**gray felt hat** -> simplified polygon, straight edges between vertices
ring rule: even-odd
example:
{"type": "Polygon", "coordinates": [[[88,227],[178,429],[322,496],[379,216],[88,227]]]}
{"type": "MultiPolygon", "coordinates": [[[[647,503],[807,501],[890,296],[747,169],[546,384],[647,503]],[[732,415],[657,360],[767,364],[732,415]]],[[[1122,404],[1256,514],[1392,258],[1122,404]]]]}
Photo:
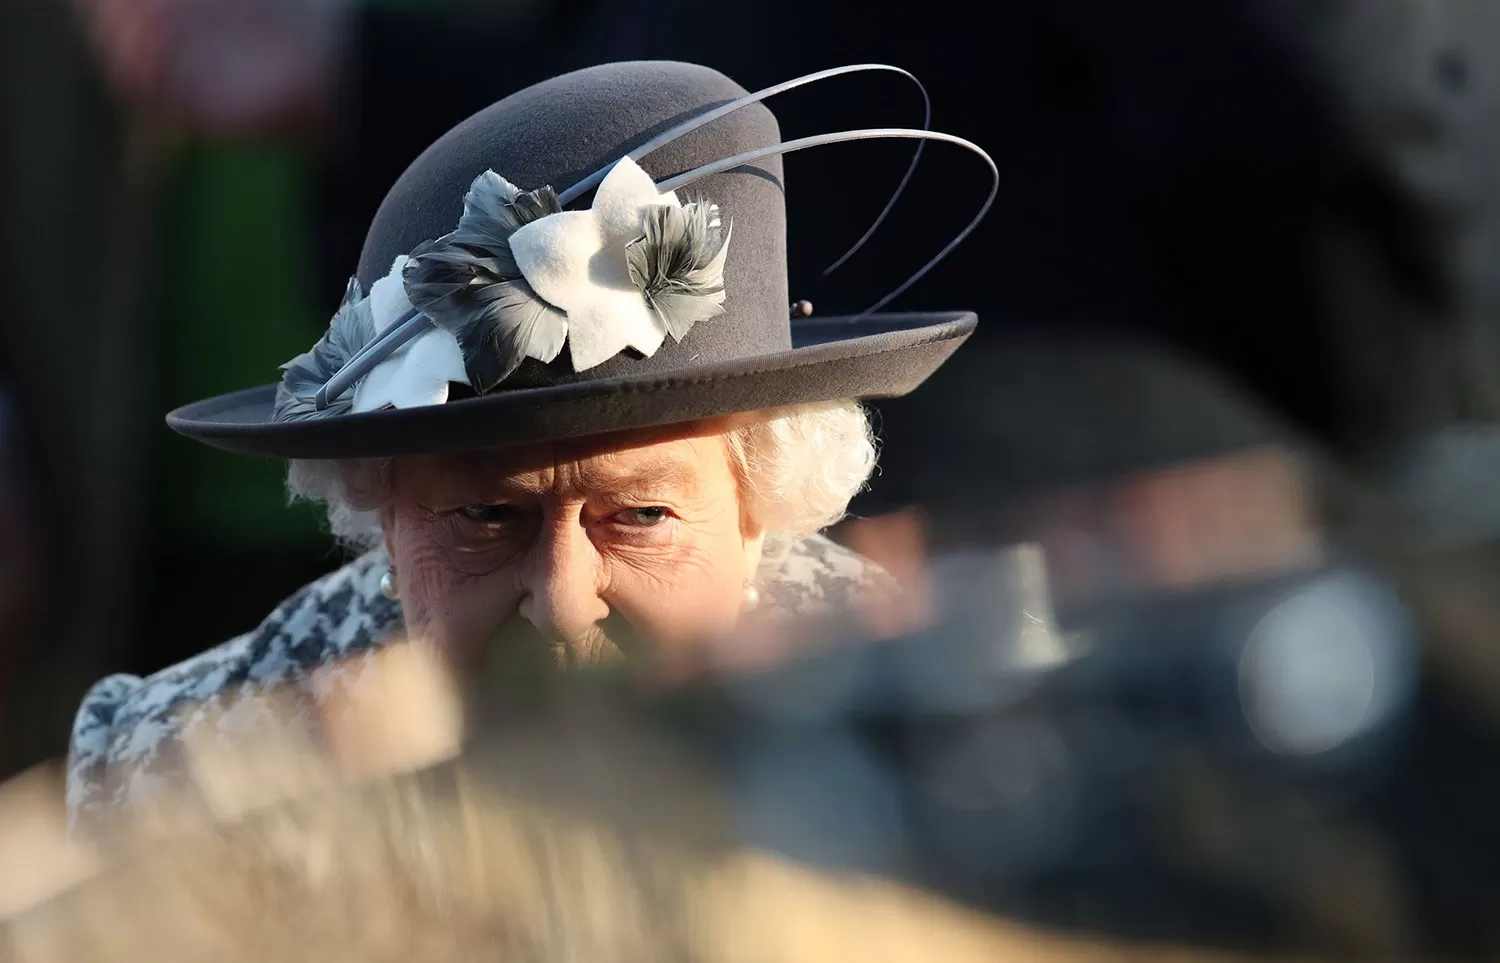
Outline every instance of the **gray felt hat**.
{"type": "MultiPolygon", "coordinates": [[[[788,297],[782,153],[844,140],[896,137],[957,143],[993,165],[972,143],[923,129],[848,131],[783,143],[776,119],[761,100],[802,83],[856,70],[896,70],[876,64],[834,69],[751,94],[713,69],[675,62],[629,62],[584,69],[523,89],[462,122],[420,155],[391,189],[371,223],[356,277],[329,330],[313,349],[285,365],[283,381],[189,404],[167,416],[171,428],[214,446],[241,452],[296,458],[372,457],[489,447],[581,436],[822,400],[900,396],[919,386],[972,332],[977,318],[965,311],[793,319],[788,297]]],[[[946,254],[989,209],[986,201],[973,223],[938,254],[946,254]]]]}

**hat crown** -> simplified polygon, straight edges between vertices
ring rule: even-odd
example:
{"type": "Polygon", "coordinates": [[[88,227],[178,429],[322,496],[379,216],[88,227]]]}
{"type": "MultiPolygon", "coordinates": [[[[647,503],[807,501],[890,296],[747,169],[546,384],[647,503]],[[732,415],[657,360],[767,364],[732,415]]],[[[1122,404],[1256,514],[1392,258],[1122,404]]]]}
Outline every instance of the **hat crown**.
{"type": "MultiPolygon", "coordinates": [[[[463,211],[463,198],[476,176],[490,169],[527,191],[550,185],[561,191],[678,123],[747,94],[745,89],[717,71],[688,63],[637,61],[586,68],[533,85],[502,100],[461,122],[421,154],[394,184],[375,215],[363,246],[358,275],[366,289],[388,272],[395,258],[452,231],[463,211]]],[[[547,365],[531,359],[495,390],[503,391],[634,374],[662,374],[677,369],[787,350],[791,345],[786,268],[786,228],[781,159],[772,157],[704,178],[685,191],[682,200],[703,199],[715,203],[734,235],[724,268],[725,314],[693,326],[680,342],[668,337],[650,358],[628,350],[595,367],[576,374],[568,350],[547,365]]],[[[771,110],[757,102],[716,120],[640,158],[640,166],[657,181],[722,158],[780,143],[780,130],[771,110]]],[[[586,195],[569,208],[584,209],[593,196],[586,195]]]]}

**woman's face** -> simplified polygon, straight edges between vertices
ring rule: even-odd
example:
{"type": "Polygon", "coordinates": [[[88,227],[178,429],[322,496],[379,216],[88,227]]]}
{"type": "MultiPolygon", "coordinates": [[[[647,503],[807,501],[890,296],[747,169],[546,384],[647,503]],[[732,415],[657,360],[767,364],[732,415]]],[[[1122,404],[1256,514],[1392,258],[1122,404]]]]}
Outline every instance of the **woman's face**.
{"type": "Polygon", "coordinates": [[[392,499],[381,516],[409,632],[462,665],[494,657],[493,647],[534,650],[518,653],[528,659],[544,653],[557,665],[578,665],[644,649],[665,662],[734,625],[760,555],[761,531],[743,504],[720,426],[707,424],[489,452],[402,458],[393,465],[392,499]]]}

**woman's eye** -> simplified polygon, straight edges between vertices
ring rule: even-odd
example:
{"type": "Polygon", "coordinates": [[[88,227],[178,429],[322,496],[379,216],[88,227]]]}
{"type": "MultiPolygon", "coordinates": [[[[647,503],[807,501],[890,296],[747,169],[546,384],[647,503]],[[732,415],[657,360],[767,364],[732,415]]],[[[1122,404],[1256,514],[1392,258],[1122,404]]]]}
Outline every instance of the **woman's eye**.
{"type": "Polygon", "coordinates": [[[618,523],[634,527],[651,527],[657,525],[668,517],[668,512],[666,508],[658,506],[627,509],[617,512],[613,517],[618,523]]]}
{"type": "Polygon", "coordinates": [[[512,523],[520,519],[521,510],[512,505],[504,504],[476,504],[467,506],[460,510],[463,515],[470,520],[481,524],[492,525],[512,523]]]}

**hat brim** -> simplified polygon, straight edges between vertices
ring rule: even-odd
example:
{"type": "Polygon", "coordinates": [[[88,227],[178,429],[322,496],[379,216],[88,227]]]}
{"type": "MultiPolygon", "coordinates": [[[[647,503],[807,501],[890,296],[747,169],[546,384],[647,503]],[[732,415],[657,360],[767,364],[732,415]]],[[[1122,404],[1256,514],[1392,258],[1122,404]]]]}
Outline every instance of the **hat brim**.
{"type": "Polygon", "coordinates": [[[276,385],[266,385],[192,403],[167,414],[168,426],[186,436],[227,451],[285,458],[330,459],[380,457],[478,449],[586,436],[817,401],[897,397],[913,391],[967,339],[978,322],[973,312],[949,312],[807,319],[793,324],[792,350],[659,374],[607,378],[529,389],[516,389],[419,408],[394,409],[283,423],[272,418],[276,385]]]}

